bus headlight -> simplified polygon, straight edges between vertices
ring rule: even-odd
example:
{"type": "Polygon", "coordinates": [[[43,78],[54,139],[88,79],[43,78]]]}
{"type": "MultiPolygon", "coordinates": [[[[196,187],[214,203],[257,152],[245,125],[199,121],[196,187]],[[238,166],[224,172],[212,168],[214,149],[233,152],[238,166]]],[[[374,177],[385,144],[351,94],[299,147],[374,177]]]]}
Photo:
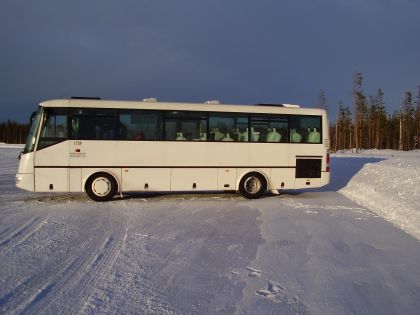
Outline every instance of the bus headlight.
{"type": "Polygon", "coordinates": [[[34,191],[34,174],[30,173],[19,173],[15,175],[15,182],[17,187],[24,190],[30,191],[34,191]]]}

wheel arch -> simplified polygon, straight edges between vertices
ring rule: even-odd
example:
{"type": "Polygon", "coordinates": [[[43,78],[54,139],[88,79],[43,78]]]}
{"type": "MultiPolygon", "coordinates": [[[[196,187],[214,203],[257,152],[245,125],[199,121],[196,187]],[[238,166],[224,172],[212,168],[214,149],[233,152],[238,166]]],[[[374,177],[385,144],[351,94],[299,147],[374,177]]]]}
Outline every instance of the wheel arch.
{"type": "Polygon", "coordinates": [[[237,175],[236,182],[235,190],[238,191],[239,189],[241,180],[247,175],[251,173],[257,173],[263,176],[265,180],[267,185],[267,189],[270,189],[270,183],[269,176],[266,174],[269,174],[269,169],[242,169],[237,171],[237,175]]]}
{"type": "Polygon", "coordinates": [[[121,192],[121,172],[116,169],[88,169],[83,172],[82,177],[82,187],[84,192],[86,192],[86,185],[88,180],[94,175],[98,173],[106,173],[113,177],[117,185],[117,193],[121,192]]]}

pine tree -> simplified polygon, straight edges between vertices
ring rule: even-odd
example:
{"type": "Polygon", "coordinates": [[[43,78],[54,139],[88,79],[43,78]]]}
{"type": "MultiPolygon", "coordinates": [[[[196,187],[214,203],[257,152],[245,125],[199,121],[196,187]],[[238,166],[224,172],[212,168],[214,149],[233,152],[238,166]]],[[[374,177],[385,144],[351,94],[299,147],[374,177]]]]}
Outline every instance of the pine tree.
{"type": "Polygon", "coordinates": [[[374,148],[378,149],[382,148],[384,136],[385,126],[387,118],[385,107],[384,98],[384,94],[382,90],[378,89],[375,96],[370,96],[369,106],[368,107],[368,117],[367,121],[368,131],[368,144],[367,148],[374,148]]]}
{"type": "Polygon", "coordinates": [[[416,103],[415,118],[415,129],[414,144],[414,148],[419,149],[420,149],[420,86],[418,86],[418,91],[416,103]]]}
{"type": "Polygon", "coordinates": [[[376,132],[375,143],[375,148],[380,149],[384,148],[383,147],[384,137],[384,133],[386,126],[387,116],[384,99],[384,93],[382,89],[378,89],[376,97],[376,114],[375,121],[376,119],[375,128],[376,132]]]}
{"type": "Polygon", "coordinates": [[[354,136],[356,152],[362,145],[362,140],[361,135],[365,128],[365,121],[367,116],[367,112],[366,97],[362,90],[363,74],[359,72],[360,73],[355,73],[353,78],[354,80],[353,92],[354,104],[354,136]]]}
{"type": "Polygon", "coordinates": [[[326,101],[327,101],[325,93],[323,90],[320,90],[320,94],[319,94],[317,107],[322,109],[327,110],[326,101]]]}
{"type": "Polygon", "coordinates": [[[337,114],[335,129],[335,150],[350,149],[352,145],[352,133],[351,131],[353,126],[352,125],[351,112],[349,107],[340,102],[339,107],[337,114]]]}
{"type": "Polygon", "coordinates": [[[399,136],[400,116],[401,116],[399,111],[395,111],[392,116],[389,116],[387,122],[387,134],[386,132],[387,143],[386,148],[397,150],[399,147],[399,136]]]}
{"type": "Polygon", "coordinates": [[[400,129],[399,140],[399,150],[411,150],[413,147],[414,138],[415,134],[415,111],[412,102],[412,92],[407,91],[403,100],[401,104],[400,117],[400,126],[399,131],[400,129]]]}

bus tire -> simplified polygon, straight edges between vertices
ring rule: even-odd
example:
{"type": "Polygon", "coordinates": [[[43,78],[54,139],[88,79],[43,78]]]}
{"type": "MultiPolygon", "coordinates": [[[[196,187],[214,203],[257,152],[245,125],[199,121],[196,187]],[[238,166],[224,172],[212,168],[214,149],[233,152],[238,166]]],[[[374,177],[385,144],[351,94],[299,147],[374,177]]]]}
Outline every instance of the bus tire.
{"type": "Polygon", "coordinates": [[[111,200],[114,196],[117,190],[117,183],[113,176],[105,172],[100,172],[94,174],[90,176],[86,183],[85,188],[87,194],[92,200],[100,202],[107,201],[111,200]]]}
{"type": "Polygon", "coordinates": [[[257,172],[252,172],[245,175],[241,180],[239,186],[239,191],[242,196],[248,199],[255,199],[260,197],[264,194],[267,189],[267,182],[264,176],[257,172]]]}

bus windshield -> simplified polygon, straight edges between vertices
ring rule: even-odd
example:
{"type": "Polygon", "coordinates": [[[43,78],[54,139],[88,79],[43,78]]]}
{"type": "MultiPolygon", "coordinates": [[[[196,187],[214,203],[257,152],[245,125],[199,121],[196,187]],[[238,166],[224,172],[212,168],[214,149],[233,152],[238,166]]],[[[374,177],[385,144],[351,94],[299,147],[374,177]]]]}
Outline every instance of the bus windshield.
{"type": "Polygon", "coordinates": [[[36,138],[40,123],[42,114],[42,108],[40,108],[36,113],[33,119],[32,118],[31,126],[26,143],[23,153],[28,153],[33,151],[35,146],[36,138]]]}

